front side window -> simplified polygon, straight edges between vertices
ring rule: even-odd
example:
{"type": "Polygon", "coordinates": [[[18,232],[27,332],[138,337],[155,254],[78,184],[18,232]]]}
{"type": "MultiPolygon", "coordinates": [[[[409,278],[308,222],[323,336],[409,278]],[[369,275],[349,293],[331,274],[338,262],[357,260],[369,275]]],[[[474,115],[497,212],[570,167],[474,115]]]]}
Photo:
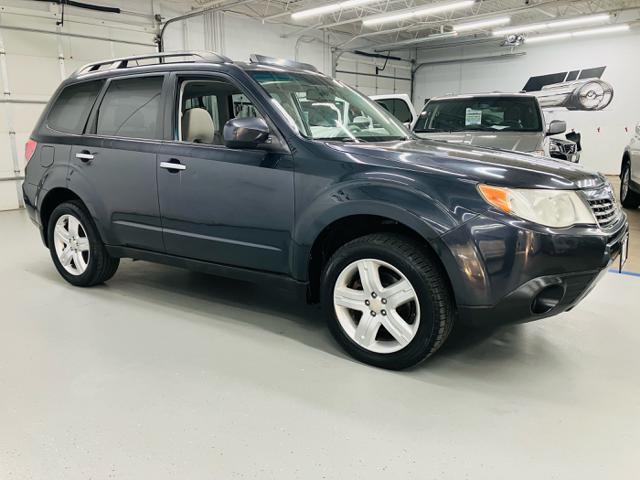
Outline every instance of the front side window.
{"type": "Polygon", "coordinates": [[[430,101],[421,113],[413,131],[419,132],[498,131],[523,132],[542,132],[542,122],[539,109],[535,98],[521,97],[496,97],[475,97],[448,99],[430,101]]]}
{"type": "Polygon", "coordinates": [[[98,95],[103,83],[102,81],[93,81],[79,84],[71,85],[65,88],[58,97],[47,118],[47,123],[50,128],[60,132],[78,134],[82,133],[90,110],[94,103],[98,95]]]}
{"type": "Polygon", "coordinates": [[[226,122],[232,118],[261,117],[254,105],[236,86],[225,80],[194,80],[183,80],[180,87],[179,130],[179,140],[192,143],[199,143],[217,145],[223,145],[222,131],[226,122]]]}
{"type": "Polygon", "coordinates": [[[160,138],[159,127],[159,115],[161,104],[161,94],[163,77],[143,77],[129,79],[115,80],[110,83],[102,101],[97,114],[96,131],[97,135],[145,139],[153,139],[160,138]]]}
{"type": "Polygon", "coordinates": [[[248,72],[263,88],[275,102],[277,107],[297,130],[305,137],[320,140],[366,142],[404,140],[408,135],[403,126],[389,113],[368,99],[342,83],[319,74],[307,73],[266,71],[256,70],[248,72]]]}

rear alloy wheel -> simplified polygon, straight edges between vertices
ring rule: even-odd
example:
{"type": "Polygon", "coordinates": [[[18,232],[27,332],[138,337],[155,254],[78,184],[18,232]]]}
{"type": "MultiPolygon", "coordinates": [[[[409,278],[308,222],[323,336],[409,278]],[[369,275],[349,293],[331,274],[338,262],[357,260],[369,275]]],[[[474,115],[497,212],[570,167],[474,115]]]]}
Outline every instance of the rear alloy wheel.
{"type": "Polygon", "coordinates": [[[55,224],[54,233],[54,244],[56,253],[59,261],[66,271],[71,274],[76,276],[81,275],[86,271],[90,260],[90,246],[86,231],[81,222],[71,214],[66,214],[59,217],[55,224]]]}
{"type": "Polygon", "coordinates": [[[622,205],[626,208],[630,209],[634,209],[640,206],[640,194],[633,191],[630,186],[631,180],[631,172],[630,168],[629,163],[625,163],[621,177],[620,196],[620,200],[622,205]]]}
{"type": "Polygon", "coordinates": [[[119,259],[111,257],[107,251],[90,216],[81,202],[77,201],[70,201],[58,205],[53,211],[49,219],[47,238],[51,257],[59,273],[70,283],[77,286],[93,286],[104,282],[114,275],[119,265],[119,259]]]}
{"type": "Polygon", "coordinates": [[[328,325],[335,338],[347,352],[360,361],[388,369],[402,369],[416,364],[433,354],[444,342],[452,328],[454,307],[446,277],[433,253],[425,246],[408,237],[389,233],[365,235],[342,246],[329,260],[322,275],[322,302],[328,316],[328,325]]]}

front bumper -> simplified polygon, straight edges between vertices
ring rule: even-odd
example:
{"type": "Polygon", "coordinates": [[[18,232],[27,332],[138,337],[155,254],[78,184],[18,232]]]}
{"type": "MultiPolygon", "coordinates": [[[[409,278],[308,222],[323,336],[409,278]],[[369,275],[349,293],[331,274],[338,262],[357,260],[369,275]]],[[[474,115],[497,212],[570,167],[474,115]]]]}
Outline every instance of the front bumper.
{"type": "Polygon", "coordinates": [[[489,325],[525,322],[544,318],[569,310],[579,303],[594,287],[620,252],[622,242],[628,232],[628,223],[624,215],[606,232],[594,227],[575,227],[560,230],[531,225],[504,215],[488,213],[476,217],[440,238],[440,254],[451,281],[461,322],[477,325],[489,325]]]}

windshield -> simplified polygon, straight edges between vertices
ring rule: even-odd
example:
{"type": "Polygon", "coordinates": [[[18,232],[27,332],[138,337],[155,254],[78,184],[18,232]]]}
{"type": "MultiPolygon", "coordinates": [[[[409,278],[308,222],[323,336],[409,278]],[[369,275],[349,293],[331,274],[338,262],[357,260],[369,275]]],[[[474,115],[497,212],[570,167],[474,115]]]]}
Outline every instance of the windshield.
{"type": "Polygon", "coordinates": [[[264,71],[257,70],[248,72],[266,91],[289,121],[304,137],[320,140],[363,142],[374,142],[406,139],[409,134],[401,124],[387,112],[368,99],[342,83],[318,74],[264,71]]]}
{"type": "Polygon", "coordinates": [[[414,128],[414,132],[498,131],[521,132],[542,132],[542,123],[538,106],[535,98],[525,97],[512,97],[496,96],[494,97],[474,97],[437,100],[430,101],[423,110],[414,128]]]}

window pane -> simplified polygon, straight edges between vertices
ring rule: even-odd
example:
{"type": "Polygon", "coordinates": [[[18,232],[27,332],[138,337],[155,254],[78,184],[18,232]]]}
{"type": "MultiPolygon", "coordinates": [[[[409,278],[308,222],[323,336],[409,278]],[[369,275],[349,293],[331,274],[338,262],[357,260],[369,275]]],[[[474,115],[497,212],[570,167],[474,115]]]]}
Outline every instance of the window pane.
{"type": "Polygon", "coordinates": [[[301,134],[309,138],[325,140],[366,142],[385,141],[407,139],[407,132],[393,115],[365,97],[340,82],[317,74],[290,72],[276,72],[256,70],[249,72],[271,97],[292,126],[296,127],[301,134]]]}
{"type": "Polygon", "coordinates": [[[496,96],[494,97],[471,97],[459,99],[439,100],[429,102],[421,114],[416,126],[415,131],[467,131],[471,130],[492,131],[508,131],[537,132],[542,130],[542,122],[535,98],[523,96],[496,96]]]}
{"type": "Polygon", "coordinates": [[[261,116],[253,104],[244,94],[240,93],[236,93],[232,95],[233,109],[233,116],[237,118],[256,117],[261,118],[261,116]]]}
{"type": "Polygon", "coordinates": [[[408,123],[412,121],[411,113],[405,101],[398,99],[382,99],[380,100],[376,100],[377,102],[392,114],[399,120],[404,123],[408,123]]]}
{"type": "Polygon", "coordinates": [[[82,133],[90,110],[97,96],[102,85],[102,81],[95,81],[73,85],[65,88],[56,101],[48,116],[47,123],[51,129],[63,132],[78,134],[82,133]]]}
{"type": "Polygon", "coordinates": [[[144,138],[149,139],[158,138],[158,118],[163,77],[147,77],[113,81],[109,86],[99,110],[96,133],[102,135],[137,138],[144,138]]]}

